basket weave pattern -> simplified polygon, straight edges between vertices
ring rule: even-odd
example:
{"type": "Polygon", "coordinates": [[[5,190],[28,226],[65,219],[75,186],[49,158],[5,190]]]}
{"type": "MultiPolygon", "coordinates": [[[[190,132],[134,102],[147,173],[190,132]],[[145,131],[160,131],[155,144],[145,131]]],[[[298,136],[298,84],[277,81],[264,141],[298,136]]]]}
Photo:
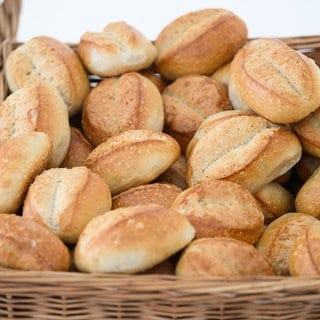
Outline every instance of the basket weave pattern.
{"type": "MultiPolygon", "coordinates": [[[[18,271],[5,269],[0,271],[0,319],[72,319],[76,320],[101,319],[188,319],[239,320],[253,319],[270,320],[320,320],[320,278],[296,277],[279,277],[275,276],[250,278],[222,279],[212,278],[184,279],[171,275],[158,275],[154,274],[136,275],[88,274],[74,272],[52,272],[18,271]]],[[[312,58],[320,65],[320,36],[310,36],[295,38],[283,38],[282,40],[312,58]]],[[[3,70],[4,62],[11,51],[20,44],[13,41],[7,40],[1,43],[0,52],[0,102],[4,100],[9,93],[3,70]]]]}

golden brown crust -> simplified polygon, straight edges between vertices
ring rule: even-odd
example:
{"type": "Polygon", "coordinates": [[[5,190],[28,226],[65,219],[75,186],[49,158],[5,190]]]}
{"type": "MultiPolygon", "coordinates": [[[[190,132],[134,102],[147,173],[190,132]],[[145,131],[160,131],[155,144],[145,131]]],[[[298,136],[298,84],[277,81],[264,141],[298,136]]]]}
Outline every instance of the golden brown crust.
{"type": "Polygon", "coordinates": [[[196,238],[213,237],[231,237],[252,244],[257,242],[263,230],[264,222],[264,217],[261,209],[252,194],[240,185],[230,181],[216,180],[211,179],[196,185],[185,190],[179,195],[175,199],[171,207],[185,216],[190,222],[196,230],[196,238]]]}
{"type": "Polygon", "coordinates": [[[79,112],[83,101],[89,90],[89,83],[87,75],[77,55],[71,48],[59,41],[50,37],[40,36],[42,37],[34,37],[19,47],[10,54],[5,64],[7,80],[11,91],[15,91],[27,85],[40,80],[45,80],[52,84],[58,91],[67,105],[69,116],[79,112]]]}
{"type": "Polygon", "coordinates": [[[0,248],[1,252],[0,259],[0,265],[4,267],[22,270],[28,270],[65,271],[69,270],[70,264],[70,255],[67,248],[60,239],[43,226],[33,221],[15,215],[1,214],[0,217],[0,248]]]}
{"type": "Polygon", "coordinates": [[[220,66],[232,58],[238,49],[245,43],[247,36],[247,29],[245,23],[237,16],[231,12],[221,9],[204,9],[186,14],[174,20],[170,23],[161,31],[156,40],[155,44],[158,50],[158,55],[156,61],[156,67],[160,74],[165,78],[173,80],[183,75],[194,73],[205,74],[211,74],[220,66]]]}
{"type": "Polygon", "coordinates": [[[217,237],[213,238],[203,238],[192,241],[184,251],[178,262],[176,269],[176,275],[187,277],[216,276],[221,277],[259,275],[274,275],[274,271],[268,262],[260,252],[253,246],[247,243],[235,239],[223,237],[217,237]]]}
{"type": "Polygon", "coordinates": [[[0,144],[0,212],[11,213],[15,213],[21,206],[28,188],[34,178],[46,168],[51,150],[50,140],[46,134],[41,132],[32,132],[32,133],[21,135],[10,139],[0,144]]]}
{"type": "Polygon", "coordinates": [[[262,252],[265,257],[271,264],[277,275],[289,275],[289,258],[291,249],[298,237],[311,227],[316,225],[320,225],[320,221],[314,217],[306,214],[296,212],[292,212],[281,216],[268,225],[257,244],[257,248],[262,252]]]}
{"type": "Polygon", "coordinates": [[[84,104],[82,112],[82,125],[83,131],[87,139],[95,146],[105,141],[110,137],[127,130],[142,129],[157,131],[161,132],[164,124],[164,114],[162,98],[158,90],[151,81],[136,72],[130,72],[117,77],[108,78],[100,82],[89,94],[84,104]]]}
{"type": "Polygon", "coordinates": [[[94,217],[103,214],[111,209],[111,194],[107,185],[101,177],[85,167],[75,167],[71,169],[63,168],[56,168],[48,170],[37,176],[35,180],[29,188],[23,207],[23,216],[41,223],[62,239],[65,243],[76,243],[80,234],[88,222],[94,217]]]}
{"type": "Polygon", "coordinates": [[[85,165],[92,170],[102,176],[110,188],[113,195],[114,195],[135,186],[148,183],[155,179],[172,165],[180,157],[180,149],[178,143],[171,137],[161,132],[157,132],[146,130],[129,130],[112,137],[105,142],[96,147],[89,155],[86,161],[85,165]]]}
{"type": "Polygon", "coordinates": [[[78,269],[88,272],[100,272],[133,273],[140,272],[149,269],[185,247],[194,238],[194,230],[188,221],[183,216],[171,209],[154,204],[116,209],[91,220],[81,235],[75,249],[75,261],[78,269]]]}
{"type": "Polygon", "coordinates": [[[49,159],[48,167],[56,167],[60,165],[66,155],[69,146],[70,138],[70,129],[68,115],[65,104],[56,89],[51,85],[46,82],[41,80],[16,91],[12,94],[1,104],[0,113],[0,143],[15,136],[35,131],[44,132],[49,136],[52,144],[52,152],[49,159]]]}
{"type": "Polygon", "coordinates": [[[76,166],[83,166],[88,156],[93,149],[94,148],[87,140],[82,133],[83,132],[79,129],[74,127],[70,127],[70,131],[71,135],[70,138],[70,142],[67,154],[62,163],[60,167],[72,168],[76,166]]]}
{"type": "Polygon", "coordinates": [[[229,96],[235,109],[251,109],[270,120],[277,123],[291,123],[299,121],[307,116],[318,108],[320,104],[320,93],[318,89],[320,85],[320,72],[318,67],[313,60],[293,49],[279,40],[273,39],[258,39],[250,42],[238,51],[231,63],[229,82],[229,96]]]}
{"type": "Polygon", "coordinates": [[[254,193],[264,185],[272,181],[279,176],[291,169],[300,159],[302,150],[301,145],[297,137],[290,131],[282,127],[272,123],[262,117],[244,116],[239,116],[222,121],[218,123],[206,134],[200,139],[194,147],[187,161],[186,176],[187,184],[190,186],[210,178],[221,179],[227,179],[241,184],[254,193]]]}
{"type": "Polygon", "coordinates": [[[149,67],[156,58],[157,51],[153,44],[138,31],[133,27],[122,21],[108,24],[103,31],[98,33],[88,32],[82,35],[78,48],[79,54],[85,66],[92,73],[104,77],[116,76],[126,72],[137,71],[149,67]]]}
{"type": "Polygon", "coordinates": [[[166,207],[170,208],[172,203],[176,197],[183,191],[176,186],[172,184],[164,183],[151,183],[149,184],[143,185],[126,190],[117,195],[113,197],[112,202],[112,209],[116,209],[116,208],[133,206],[146,204],[153,203],[166,207]]]}

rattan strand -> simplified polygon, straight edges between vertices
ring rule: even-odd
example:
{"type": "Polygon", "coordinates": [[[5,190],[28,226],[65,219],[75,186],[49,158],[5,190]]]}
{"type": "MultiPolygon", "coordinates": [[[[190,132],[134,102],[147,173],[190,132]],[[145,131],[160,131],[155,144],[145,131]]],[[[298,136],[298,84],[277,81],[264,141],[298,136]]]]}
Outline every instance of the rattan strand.
{"type": "Polygon", "coordinates": [[[19,18],[21,9],[22,1],[20,0],[4,0],[0,6],[0,42],[4,41],[5,39],[9,39],[14,40],[18,29],[19,18]]]}

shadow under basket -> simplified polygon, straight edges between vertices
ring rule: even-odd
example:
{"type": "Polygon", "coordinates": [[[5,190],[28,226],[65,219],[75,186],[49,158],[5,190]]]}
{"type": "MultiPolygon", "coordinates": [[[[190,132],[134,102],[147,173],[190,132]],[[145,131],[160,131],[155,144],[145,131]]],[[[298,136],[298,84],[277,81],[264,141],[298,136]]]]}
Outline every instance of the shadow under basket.
{"type": "MultiPolygon", "coordinates": [[[[280,276],[228,278],[199,278],[195,279],[183,278],[172,275],[154,274],[133,275],[89,274],[77,272],[53,272],[21,271],[0,269],[0,319],[72,319],[77,320],[104,319],[177,319],[244,320],[250,319],[273,320],[320,320],[320,277],[284,277],[280,276]]],[[[314,59],[320,66],[320,35],[294,38],[281,38],[292,47],[304,53],[314,59]]],[[[4,41],[1,45],[0,66],[0,101],[4,100],[9,93],[3,70],[3,66],[7,55],[20,44],[8,41],[4,41]]]]}

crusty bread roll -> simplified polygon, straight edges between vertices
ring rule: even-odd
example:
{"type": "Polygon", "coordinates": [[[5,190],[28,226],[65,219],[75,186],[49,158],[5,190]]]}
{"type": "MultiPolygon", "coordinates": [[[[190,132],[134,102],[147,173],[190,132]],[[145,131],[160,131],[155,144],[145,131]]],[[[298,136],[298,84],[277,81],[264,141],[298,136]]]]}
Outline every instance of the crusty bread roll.
{"type": "Polygon", "coordinates": [[[89,83],[87,75],[76,53],[70,47],[56,39],[50,37],[40,36],[31,39],[10,53],[5,64],[5,70],[6,76],[10,90],[14,91],[34,82],[41,80],[45,80],[53,85],[58,91],[62,97],[68,109],[69,115],[73,115],[79,112],[81,108],[83,100],[89,91],[89,83]]]}
{"type": "Polygon", "coordinates": [[[40,132],[32,132],[32,133],[21,135],[7,140],[0,145],[0,212],[9,213],[15,213],[21,206],[28,188],[34,178],[46,168],[50,153],[51,153],[51,145],[47,134],[40,132]]]}
{"type": "Polygon", "coordinates": [[[185,277],[201,277],[205,276],[210,277],[214,276],[219,277],[242,276],[269,275],[274,275],[274,272],[271,266],[261,253],[253,246],[247,243],[235,239],[224,237],[217,237],[213,238],[203,238],[192,241],[183,252],[176,266],[176,274],[185,277]]]}
{"type": "Polygon", "coordinates": [[[80,271],[93,272],[134,273],[141,272],[150,268],[163,261],[186,246],[194,238],[194,230],[188,220],[178,213],[171,209],[154,204],[150,204],[140,206],[121,208],[113,210],[91,220],[82,233],[76,246],[75,251],[75,262],[77,267],[80,271]]]}
{"type": "Polygon", "coordinates": [[[270,120],[277,123],[291,123],[299,121],[307,116],[318,108],[320,104],[320,70],[313,60],[293,49],[283,42],[275,39],[257,39],[250,42],[238,51],[231,63],[228,86],[230,99],[235,109],[250,109],[270,120]]]}
{"type": "Polygon", "coordinates": [[[0,214],[0,265],[3,267],[21,270],[35,270],[58,271],[65,271],[69,270],[70,264],[70,255],[68,249],[59,238],[46,228],[35,222],[13,214],[0,214]]]}
{"type": "Polygon", "coordinates": [[[111,209],[111,196],[110,189],[101,177],[87,168],[83,166],[70,169],[64,168],[55,168],[45,171],[38,175],[29,188],[23,206],[23,217],[37,221],[49,229],[66,243],[76,243],[80,234],[88,222],[94,217],[102,214],[111,209]]]}
{"type": "Polygon", "coordinates": [[[269,224],[270,222],[284,214],[295,211],[294,196],[286,188],[279,184],[274,182],[272,182],[259,189],[254,195],[258,203],[262,210],[265,217],[265,223],[269,224]]]}
{"type": "Polygon", "coordinates": [[[221,66],[213,73],[211,77],[217,81],[218,81],[223,84],[227,87],[229,82],[229,78],[230,68],[231,62],[227,62],[221,66]]]}
{"type": "Polygon", "coordinates": [[[172,136],[179,142],[183,154],[188,144],[201,123],[209,116],[218,112],[233,109],[228,98],[227,91],[224,85],[209,77],[197,74],[191,74],[179,78],[167,86],[162,93],[163,104],[165,113],[165,131],[172,136]]]}
{"type": "Polygon", "coordinates": [[[145,69],[140,71],[139,72],[139,73],[149,79],[158,89],[161,94],[163,90],[164,90],[168,83],[163,79],[161,78],[160,74],[150,71],[152,70],[145,69]]]}
{"type": "Polygon", "coordinates": [[[290,254],[289,262],[289,266],[290,274],[294,276],[309,276],[314,275],[318,276],[320,273],[320,226],[318,225],[310,228],[300,235],[295,242],[292,247],[290,254]]]}
{"type": "Polygon", "coordinates": [[[289,275],[289,265],[290,253],[295,242],[300,235],[313,226],[320,225],[320,221],[314,217],[309,215],[297,212],[291,212],[281,216],[269,224],[263,233],[257,245],[257,247],[263,254],[272,266],[277,275],[289,275]]]}
{"type": "Polygon", "coordinates": [[[145,77],[136,72],[130,72],[117,77],[111,77],[100,82],[89,94],[85,101],[82,112],[82,125],[83,131],[87,139],[95,146],[103,142],[112,136],[127,130],[138,129],[144,129],[156,131],[162,131],[164,123],[164,112],[162,99],[160,93],[154,84],[145,77]]]}
{"type": "Polygon", "coordinates": [[[165,78],[172,80],[184,75],[194,73],[205,74],[210,75],[220,66],[231,59],[239,48],[244,44],[247,38],[247,29],[245,23],[237,16],[233,13],[223,9],[210,8],[191,12],[181,16],[169,23],[160,33],[156,39],[155,44],[158,51],[158,55],[156,61],[156,67],[160,74],[165,78]]]}
{"type": "Polygon", "coordinates": [[[134,187],[124,191],[117,195],[112,198],[112,209],[116,209],[116,208],[133,206],[146,204],[153,203],[166,207],[170,208],[172,203],[176,197],[183,191],[173,184],[163,183],[151,183],[149,184],[141,185],[137,187],[134,187]]]}
{"type": "Polygon", "coordinates": [[[56,167],[61,164],[67,153],[70,141],[70,129],[68,115],[66,106],[56,89],[48,83],[42,80],[26,86],[12,93],[0,106],[0,143],[12,137],[31,132],[38,131],[46,133],[50,138],[52,145],[52,151],[48,163],[48,167],[56,167]]]}
{"type": "Polygon", "coordinates": [[[61,167],[72,168],[76,166],[83,166],[88,156],[93,149],[94,148],[84,136],[81,130],[75,127],[70,127],[70,134],[71,132],[69,147],[66,155],[63,161],[60,166],[61,167]]]}
{"type": "Polygon", "coordinates": [[[105,142],[96,147],[89,155],[85,163],[86,166],[103,177],[110,188],[113,195],[133,187],[148,183],[155,179],[162,173],[168,169],[180,156],[180,151],[179,144],[171,137],[165,133],[146,130],[129,130],[112,137],[105,142]]]}
{"type": "Polygon", "coordinates": [[[231,181],[217,180],[212,179],[195,185],[185,190],[177,196],[172,205],[171,208],[179,212],[186,217],[196,230],[196,238],[215,237],[231,237],[252,244],[256,243],[263,232],[264,224],[264,217],[262,211],[254,197],[250,192],[240,185],[231,181]]]}
{"type": "Polygon", "coordinates": [[[116,76],[126,72],[137,71],[149,67],[156,58],[157,51],[154,45],[141,33],[133,27],[122,21],[109,23],[102,31],[97,33],[91,32],[87,32],[82,35],[78,48],[79,55],[86,68],[92,73],[99,76],[104,77],[116,76]]]}
{"type": "Polygon", "coordinates": [[[232,180],[241,184],[247,188],[252,192],[255,192],[263,186],[289,170],[299,161],[302,151],[301,145],[297,137],[290,131],[281,126],[274,124],[261,116],[240,116],[227,119],[218,123],[196,143],[187,161],[186,174],[186,181],[189,186],[193,185],[211,178],[232,180]]]}

